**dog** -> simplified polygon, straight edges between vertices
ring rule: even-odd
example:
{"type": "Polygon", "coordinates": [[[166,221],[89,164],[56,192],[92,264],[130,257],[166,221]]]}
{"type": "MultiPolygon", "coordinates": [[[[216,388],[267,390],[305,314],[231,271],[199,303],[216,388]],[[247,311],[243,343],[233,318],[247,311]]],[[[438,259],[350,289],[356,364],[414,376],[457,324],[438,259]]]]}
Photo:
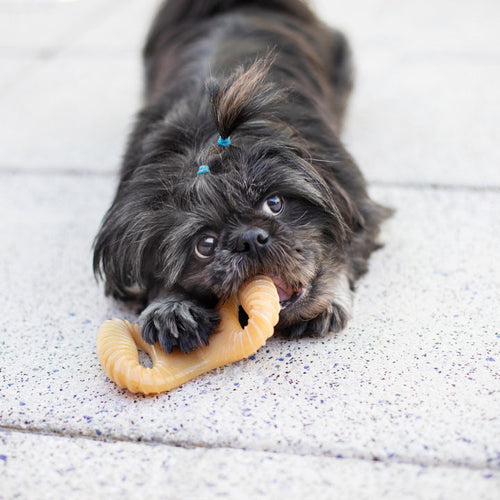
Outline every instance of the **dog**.
{"type": "Polygon", "coordinates": [[[236,292],[243,282],[260,273],[272,277],[280,298],[281,310],[276,331],[291,338],[341,331],[351,316],[355,282],[366,270],[370,254],[380,246],[377,241],[380,225],[390,212],[369,198],[363,175],[338,138],[353,80],[351,51],[344,34],[323,24],[303,1],[295,0],[169,0],[160,7],[150,30],[144,50],[145,72],[145,102],[136,119],[124,156],[118,189],[94,242],[94,274],[105,281],[105,292],[121,300],[139,300],[143,308],[140,318],[143,338],[150,343],[158,342],[167,353],[177,348],[186,353],[206,343],[220,319],[215,306],[236,292]]]}

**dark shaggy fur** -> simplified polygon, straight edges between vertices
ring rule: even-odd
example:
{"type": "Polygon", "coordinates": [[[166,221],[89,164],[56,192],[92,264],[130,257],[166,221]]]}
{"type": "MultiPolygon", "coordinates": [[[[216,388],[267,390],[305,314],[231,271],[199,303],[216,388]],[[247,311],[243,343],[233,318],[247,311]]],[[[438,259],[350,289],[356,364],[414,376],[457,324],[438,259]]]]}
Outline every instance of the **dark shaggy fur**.
{"type": "Polygon", "coordinates": [[[283,305],[277,330],[294,338],[306,334],[320,335],[343,328],[351,314],[352,293],[356,279],[367,270],[367,258],[377,246],[376,239],[381,222],[388,212],[368,198],[362,174],[337,137],[352,84],[351,61],[348,44],[342,34],[323,25],[301,0],[170,0],[162,6],[152,26],[145,50],[146,80],[146,103],[138,118],[125,154],[118,191],[95,240],[94,271],[106,279],[106,291],[120,299],[141,299],[146,307],[141,315],[144,338],[151,343],[157,340],[169,352],[176,346],[186,352],[209,341],[209,335],[220,319],[214,309],[218,301],[234,293],[245,280],[261,272],[274,278],[283,305]],[[218,146],[218,136],[231,139],[231,147],[218,146]],[[197,175],[199,165],[208,165],[212,173],[197,175]]]}

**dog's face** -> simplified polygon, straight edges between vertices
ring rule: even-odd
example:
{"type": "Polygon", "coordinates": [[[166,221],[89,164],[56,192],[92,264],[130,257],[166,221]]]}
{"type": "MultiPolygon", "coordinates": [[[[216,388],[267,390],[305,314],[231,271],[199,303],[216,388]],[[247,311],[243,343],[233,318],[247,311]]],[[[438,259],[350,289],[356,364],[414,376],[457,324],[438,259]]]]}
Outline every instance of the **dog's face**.
{"type": "Polygon", "coordinates": [[[165,232],[153,245],[156,250],[156,277],[169,286],[173,285],[204,303],[211,305],[235,293],[243,282],[257,274],[265,274],[273,278],[281,301],[280,327],[285,327],[303,318],[314,317],[317,307],[324,307],[316,295],[312,301],[311,286],[325,266],[334,266],[337,247],[331,242],[342,241],[343,228],[333,201],[329,199],[327,186],[303,157],[300,149],[280,144],[278,138],[262,139],[242,138],[243,147],[238,146],[238,136],[234,137],[231,152],[218,153],[208,160],[211,172],[195,176],[195,164],[188,179],[181,179],[164,202],[164,206],[159,209],[167,223],[165,232]]]}

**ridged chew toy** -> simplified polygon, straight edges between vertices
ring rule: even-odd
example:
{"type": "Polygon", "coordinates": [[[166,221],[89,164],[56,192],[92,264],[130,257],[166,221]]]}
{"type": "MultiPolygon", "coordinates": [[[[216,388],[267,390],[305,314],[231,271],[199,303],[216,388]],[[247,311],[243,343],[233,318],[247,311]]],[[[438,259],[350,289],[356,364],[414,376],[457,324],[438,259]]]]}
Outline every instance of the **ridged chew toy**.
{"type": "Polygon", "coordinates": [[[120,387],[135,393],[140,392],[146,394],[168,391],[201,374],[221,366],[246,358],[258,350],[274,332],[274,326],[278,323],[280,307],[278,293],[270,277],[258,276],[241,286],[237,296],[230,299],[218,309],[222,319],[217,331],[210,336],[209,344],[187,354],[177,351],[170,354],[165,353],[158,344],[152,345],[145,342],[142,338],[139,325],[117,319],[106,321],[99,330],[97,340],[97,353],[102,366],[109,377],[120,387]],[[153,368],[146,368],[139,363],[137,346],[149,354],[153,363],[153,368]],[[243,329],[239,321],[239,303],[248,315],[248,323],[243,329]]]}

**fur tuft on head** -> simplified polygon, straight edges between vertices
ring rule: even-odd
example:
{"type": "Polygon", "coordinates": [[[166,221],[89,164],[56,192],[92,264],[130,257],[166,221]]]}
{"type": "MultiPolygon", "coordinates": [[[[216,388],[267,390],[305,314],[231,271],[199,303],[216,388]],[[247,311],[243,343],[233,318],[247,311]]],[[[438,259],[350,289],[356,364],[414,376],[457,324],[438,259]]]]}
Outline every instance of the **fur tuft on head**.
{"type": "Polygon", "coordinates": [[[276,107],[283,99],[283,92],[278,90],[274,84],[266,81],[267,74],[276,57],[271,53],[265,57],[257,60],[246,69],[242,66],[229,77],[223,80],[208,79],[207,86],[210,97],[213,118],[217,129],[221,137],[225,140],[240,125],[258,116],[263,117],[271,116],[276,107]]]}

